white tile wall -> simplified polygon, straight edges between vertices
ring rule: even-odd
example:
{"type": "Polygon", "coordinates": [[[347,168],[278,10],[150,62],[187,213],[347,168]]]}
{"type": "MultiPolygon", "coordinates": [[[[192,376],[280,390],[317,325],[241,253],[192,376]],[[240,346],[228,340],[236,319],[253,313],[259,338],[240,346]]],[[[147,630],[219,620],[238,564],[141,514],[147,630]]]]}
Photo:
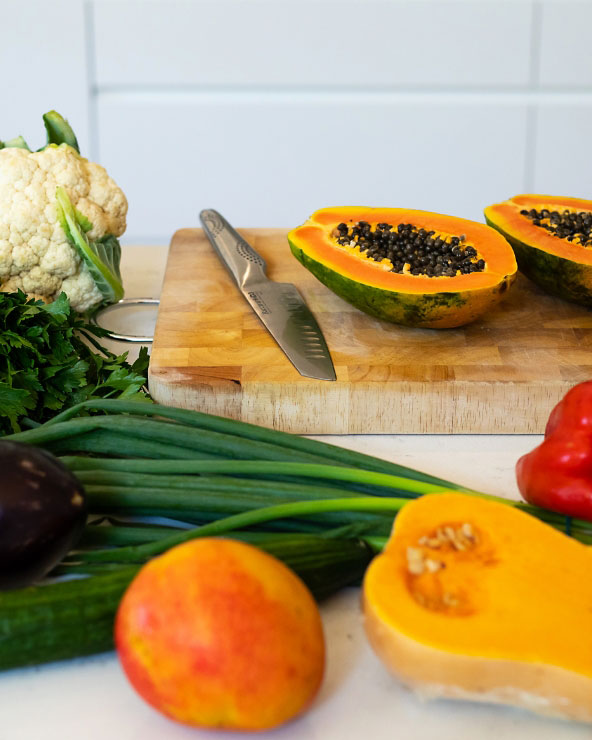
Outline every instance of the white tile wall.
{"type": "Polygon", "coordinates": [[[343,204],[394,205],[446,212],[481,220],[483,205],[510,194],[524,178],[526,127],[526,106],[514,102],[399,94],[235,94],[170,95],[165,107],[161,96],[104,96],[99,105],[100,150],[102,158],[125,191],[143,193],[130,204],[129,232],[144,240],[154,233],[172,233],[175,228],[198,225],[197,214],[201,208],[216,207],[238,226],[298,226],[315,208],[343,204]],[[135,167],[141,156],[146,163],[135,167]]]}
{"type": "Polygon", "coordinates": [[[541,57],[540,78],[542,85],[555,87],[568,86],[576,86],[590,90],[592,86],[592,45],[591,41],[592,19],[592,3],[588,0],[548,0],[542,3],[541,32],[541,57]]]}
{"type": "Polygon", "coordinates": [[[534,169],[534,192],[553,194],[565,194],[592,200],[592,148],[591,143],[592,121],[592,96],[578,101],[572,95],[568,101],[561,100],[541,105],[538,111],[535,164],[534,169]]]}
{"type": "Polygon", "coordinates": [[[37,149],[47,142],[41,114],[55,108],[67,117],[74,127],[81,147],[87,148],[89,140],[88,102],[89,96],[84,15],[84,6],[80,0],[58,0],[54,2],[43,2],[39,0],[0,0],[0,25],[2,29],[0,44],[0,140],[8,140],[22,133],[31,148],[37,149]]]}
{"type": "Polygon", "coordinates": [[[434,209],[481,220],[482,206],[528,190],[592,197],[589,134],[592,122],[592,0],[110,0],[0,0],[3,33],[0,48],[0,140],[22,132],[35,148],[45,141],[41,113],[55,107],[70,119],[85,154],[102,162],[124,188],[130,202],[129,226],[123,242],[167,242],[175,228],[197,224],[197,210],[208,205],[221,209],[237,226],[291,226],[305,219],[313,209],[331,204],[361,203],[434,209]]]}
{"type": "Polygon", "coordinates": [[[513,88],[528,83],[531,4],[504,0],[484,0],[478,3],[455,0],[341,0],[201,0],[190,2],[144,2],[130,0],[98,3],[95,9],[97,81],[100,86],[139,85],[215,86],[336,87],[426,86],[441,85],[448,87],[506,85],[513,88]]]}

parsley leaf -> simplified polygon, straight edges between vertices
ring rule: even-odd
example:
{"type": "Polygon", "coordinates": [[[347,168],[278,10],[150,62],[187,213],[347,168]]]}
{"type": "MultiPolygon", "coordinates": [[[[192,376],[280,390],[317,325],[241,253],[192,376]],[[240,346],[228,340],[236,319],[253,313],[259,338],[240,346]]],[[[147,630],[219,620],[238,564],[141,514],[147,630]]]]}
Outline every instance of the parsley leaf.
{"type": "Polygon", "coordinates": [[[142,348],[138,358],[131,366],[127,361],[127,353],[117,356],[100,345],[99,340],[109,334],[106,330],[90,323],[82,316],[71,309],[67,296],[63,293],[50,304],[28,298],[20,291],[16,293],[0,293],[0,436],[19,431],[25,418],[41,424],[60,411],[84,400],[101,397],[150,400],[145,388],[149,358],[146,348],[142,348]]]}

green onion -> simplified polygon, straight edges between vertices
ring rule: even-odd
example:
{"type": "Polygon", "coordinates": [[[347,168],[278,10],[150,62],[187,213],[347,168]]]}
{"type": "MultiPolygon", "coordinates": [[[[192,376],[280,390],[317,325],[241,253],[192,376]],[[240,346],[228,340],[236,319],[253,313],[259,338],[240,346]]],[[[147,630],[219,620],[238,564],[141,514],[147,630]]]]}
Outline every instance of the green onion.
{"type": "MultiPolygon", "coordinates": [[[[324,598],[344,586],[356,584],[361,578],[375,551],[364,539],[352,537],[344,538],[302,533],[290,533],[286,534],[234,531],[229,535],[233,538],[252,544],[277,557],[299,574],[311,589],[317,599],[324,598]]],[[[118,562],[107,563],[77,562],[74,553],[69,559],[53,571],[52,575],[92,574],[119,570],[128,566],[118,562]]],[[[117,529],[117,527],[98,527],[98,529],[117,529]]],[[[113,549],[113,554],[117,556],[117,549],[113,549]]]]}
{"type": "MultiPolygon", "coordinates": [[[[93,548],[119,547],[125,545],[135,545],[159,540],[179,531],[190,527],[184,523],[158,525],[137,521],[124,521],[109,517],[104,517],[87,524],[80,539],[76,542],[76,551],[93,548]]],[[[372,546],[374,552],[378,552],[373,541],[383,543],[385,538],[375,537],[370,538],[365,536],[370,529],[371,525],[358,521],[352,523],[314,533],[316,537],[321,537],[325,539],[351,539],[362,540],[372,546]]],[[[261,541],[269,541],[273,536],[270,532],[251,531],[234,531],[231,536],[255,544],[261,541]]],[[[278,535],[293,538],[305,533],[290,533],[278,535]]],[[[75,559],[76,554],[74,550],[67,560],[75,559]]],[[[70,567],[71,563],[65,563],[70,567]]],[[[56,573],[54,569],[52,576],[56,573]]]]}
{"type": "Polygon", "coordinates": [[[211,460],[218,457],[212,453],[204,453],[187,448],[161,442],[139,439],[129,434],[120,434],[115,431],[109,430],[96,429],[77,436],[67,436],[63,438],[44,442],[29,442],[33,444],[37,444],[57,455],[65,453],[80,452],[138,458],[165,458],[191,460],[204,459],[211,460]]]}
{"type": "MultiPolygon", "coordinates": [[[[75,448],[85,436],[102,435],[103,453],[126,457],[136,453],[156,457],[170,457],[170,469],[166,460],[139,461],[163,475],[165,470],[184,475],[183,467],[196,458],[191,464],[208,463],[210,472],[225,465],[224,473],[232,472],[236,475],[257,475],[278,480],[310,478],[314,486],[303,484],[309,490],[318,485],[317,480],[340,480],[341,487],[373,494],[414,497],[428,493],[448,490],[486,496],[467,488],[394,464],[327,444],[241,422],[192,411],[118,399],[99,399],[85,402],[58,415],[41,427],[10,435],[7,439],[45,446],[52,450],[67,451],[69,442],[75,448]],[[76,418],[78,413],[87,413],[88,409],[110,412],[119,416],[99,416],[76,418]],[[309,465],[310,467],[290,467],[293,463],[309,465]],[[142,418],[151,415],[159,416],[158,420],[142,418]],[[270,467],[256,467],[269,462],[270,467]],[[106,442],[111,439],[109,450],[106,442]],[[347,469],[346,473],[335,471],[347,469]]],[[[520,503],[489,496],[491,498],[520,508],[561,530],[566,530],[566,519],[560,515],[520,503]]],[[[588,522],[571,522],[571,534],[582,541],[587,542],[592,538],[592,528],[588,522]]],[[[130,473],[137,469],[137,462],[124,460],[130,473]]],[[[117,471],[116,461],[96,463],[117,471]]],[[[383,531],[372,533],[382,537],[383,531]]],[[[334,495],[341,496],[336,488],[334,495]]],[[[190,520],[196,521],[195,513],[190,520]]]]}
{"type": "MultiPolygon", "coordinates": [[[[116,399],[99,399],[81,403],[59,414],[48,422],[45,426],[64,422],[89,409],[100,410],[113,413],[144,415],[164,417],[187,426],[199,428],[210,432],[231,435],[256,442],[308,454],[322,459],[316,461],[326,463],[333,461],[348,467],[354,467],[401,476],[433,484],[446,486],[450,490],[466,491],[467,489],[459,485],[400,465],[326,443],[259,426],[196,411],[116,399]]],[[[249,459],[262,459],[255,455],[249,459]]]]}
{"type": "MultiPolygon", "coordinates": [[[[217,491],[224,493],[235,493],[242,492],[255,495],[268,492],[302,495],[304,486],[298,483],[263,479],[239,478],[222,475],[159,474],[110,470],[75,470],[76,477],[84,484],[128,486],[133,487],[144,485],[175,489],[217,491]]],[[[445,492],[445,488],[418,483],[397,477],[394,481],[402,490],[414,493],[445,492]]],[[[330,471],[325,475],[324,466],[307,466],[303,472],[305,477],[341,479],[330,471]]],[[[315,485],[314,489],[319,496],[339,493],[342,497],[349,494],[347,490],[330,487],[325,488],[315,485]]],[[[343,469],[346,473],[342,480],[355,480],[359,471],[343,469]]],[[[294,472],[302,467],[294,464],[289,468],[294,472]]],[[[273,467],[278,471],[278,464],[274,462],[273,467]]],[[[286,468],[287,464],[281,464],[282,471],[286,468]]],[[[266,469],[271,472],[272,466],[268,465],[266,469]]],[[[253,467],[259,467],[256,462],[253,467]]]]}
{"type": "MultiPolygon", "coordinates": [[[[361,497],[357,498],[334,499],[311,501],[301,501],[274,505],[241,512],[212,522],[197,528],[173,534],[155,543],[119,548],[117,552],[117,562],[141,562],[174,546],[198,537],[222,535],[237,529],[242,529],[277,519],[297,517],[335,512],[381,512],[396,514],[408,499],[375,497],[361,497]]],[[[85,562],[112,562],[114,555],[109,551],[94,551],[81,554],[81,559],[85,562]]]]}
{"type": "MultiPolygon", "coordinates": [[[[378,488],[382,487],[390,491],[397,490],[418,494],[451,491],[447,485],[429,484],[405,477],[365,470],[321,464],[282,462],[281,467],[276,462],[258,461],[214,460],[145,460],[66,457],[61,459],[71,470],[75,471],[83,482],[98,475],[98,471],[119,471],[132,474],[157,474],[161,476],[168,474],[176,474],[182,477],[194,476],[198,473],[202,478],[204,473],[231,475],[264,476],[287,476],[344,481],[371,485],[378,488]],[[87,479],[80,471],[90,471],[87,479]]],[[[475,495],[484,495],[474,491],[469,491],[475,495]]]]}
{"type": "MultiPolygon", "coordinates": [[[[225,494],[241,492],[245,495],[245,506],[249,505],[248,496],[256,497],[263,492],[269,492],[270,496],[293,495],[299,498],[329,497],[333,498],[356,495],[345,488],[320,486],[317,481],[338,481],[344,485],[356,482],[358,488],[365,486],[374,495],[414,498],[421,495],[450,492],[447,487],[423,483],[402,477],[345,467],[303,463],[282,463],[261,461],[211,460],[144,460],[66,457],[61,460],[72,469],[84,485],[101,486],[140,487],[140,483],[153,490],[169,488],[225,494]],[[289,482],[279,472],[292,476],[289,482]],[[206,475],[223,471],[226,475],[206,475]],[[253,480],[255,475],[268,477],[253,480]],[[271,483],[269,477],[279,482],[271,483]]],[[[526,504],[475,491],[466,491],[472,495],[514,506],[560,529],[565,530],[565,516],[526,504]]],[[[572,519],[571,526],[574,536],[584,542],[592,541],[592,529],[589,522],[572,519]]],[[[136,501],[133,497],[128,499],[129,513],[143,513],[141,497],[136,501]]],[[[163,500],[161,514],[166,515],[166,506],[163,500]]],[[[196,498],[195,505],[207,504],[196,498]]],[[[261,505],[270,504],[266,498],[261,505]]],[[[186,499],[190,508],[192,500],[186,499]]]]}
{"type": "MultiPolygon", "coordinates": [[[[180,447],[218,455],[222,454],[232,458],[277,460],[282,461],[287,460],[307,462],[326,462],[323,458],[312,454],[301,452],[265,442],[260,442],[227,434],[190,427],[171,422],[125,416],[98,416],[78,418],[57,423],[49,423],[33,429],[9,435],[6,439],[36,445],[43,445],[53,441],[73,437],[97,429],[108,429],[119,434],[125,433],[137,439],[149,440],[153,442],[173,444],[180,447]]],[[[152,408],[153,404],[137,403],[129,403],[137,409],[144,406],[152,408]]],[[[120,454],[126,454],[126,448],[122,447],[120,454]]]]}
{"type": "Polygon", "coordinates": [[[82,535],[76,543],[76,549],[80,549],[100,547],[116,547],[133,544],[140,544],[161,539],[177,531],[179,527],[150,525],[116,524],[101,524],[89,524],[85,527],[82,535]]]}

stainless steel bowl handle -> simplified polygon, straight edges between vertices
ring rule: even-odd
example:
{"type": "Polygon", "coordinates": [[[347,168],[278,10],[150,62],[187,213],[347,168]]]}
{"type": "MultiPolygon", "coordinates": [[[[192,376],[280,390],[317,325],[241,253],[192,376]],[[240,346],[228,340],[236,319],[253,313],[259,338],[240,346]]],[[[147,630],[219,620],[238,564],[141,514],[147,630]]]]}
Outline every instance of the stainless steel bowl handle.
{"type": "Polygon", "coordinates": [[[105,307],[96,312],[92,317],[92,321],[98,326],[109,331],[108,338],[114,340],[125,342],[146,344],[153,342],[153,336],[147,336],[128,334],[121,334],[113,332],[99,322],[99,318],[108,313],[131,306],[142,305],[159,305],[159,299],[149,298],[125,298],[116,303],[105,307]]]}

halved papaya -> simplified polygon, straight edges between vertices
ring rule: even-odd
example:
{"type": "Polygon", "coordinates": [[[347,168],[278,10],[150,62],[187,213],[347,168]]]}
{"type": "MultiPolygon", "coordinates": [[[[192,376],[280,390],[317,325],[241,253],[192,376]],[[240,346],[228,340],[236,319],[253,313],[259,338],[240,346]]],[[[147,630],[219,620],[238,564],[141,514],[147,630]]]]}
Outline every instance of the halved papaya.
{"type": "Polygon", "coordinates": [[[520,271],[547,292],[583,306],[592,307],[592,201],[569,197],[529,194],[515,196],[504,202],[492,205],[485,209],[485,217],[488,224],[504,235],[514,249],[520,271]]]}
{"type": "Polygon", "coordinates": [[[501,299],[515,278],[517,267],[512,248],[500,234],[484,224],[431,212],[395,208],[336,207],[317,210],[306,223],[290,232],[288,238],[292,253],[310,272],[333,292],[359,309],[380,319],[409,326],[427,328],[450,328],[470,323],[485,313],[501,299]]]}

